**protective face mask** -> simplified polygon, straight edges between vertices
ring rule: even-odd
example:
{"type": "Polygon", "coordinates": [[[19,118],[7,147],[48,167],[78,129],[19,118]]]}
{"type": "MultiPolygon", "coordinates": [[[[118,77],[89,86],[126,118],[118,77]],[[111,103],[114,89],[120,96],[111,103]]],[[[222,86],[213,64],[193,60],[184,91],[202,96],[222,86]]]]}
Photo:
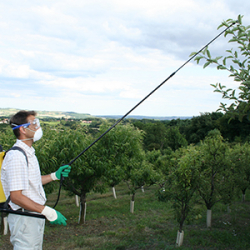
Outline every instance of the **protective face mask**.
{"type": "Polygon", "coordinates": [[[29,140],[33,139],[33,142],[37,141],[41,139],[43,135],[43,132],[41,127],[39,127],[39,129],[35,131],[32,130],[28,128],[27,129],[33,132],[35,132],[34,137],[33,138],[25,139],[23,140],[29,140]]]}
{"type": "Polygon", "coordinates": [[[36,129],[33,139],[34,142],[40,140],[42,138],[43,134],[42,128],[40,127],[37,131],[36,129]]]}

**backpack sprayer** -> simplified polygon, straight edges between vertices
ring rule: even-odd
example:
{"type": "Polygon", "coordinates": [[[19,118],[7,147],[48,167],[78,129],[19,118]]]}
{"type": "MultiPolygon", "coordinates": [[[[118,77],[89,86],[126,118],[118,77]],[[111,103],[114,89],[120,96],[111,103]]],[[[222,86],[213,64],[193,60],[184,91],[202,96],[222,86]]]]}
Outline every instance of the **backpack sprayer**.
{"type": "MultiPolygon", "coordinates": [[[[184,63],[175,71],[171,74],[161,83],[146,96],[138,103],[123,116],[117,121],[108,129],[93,142],[86,148],[73,159],[66,165],[71,165],[82,155],[89,149],[104,136],[118,124],[125,118],[134,110],[141,104],[157,90],[163,85],[179,71],[194,58],[213,42],[225,32],[234,25],[237,21],[235,21],[220,33],[203,47],[196,53],[191,57],[184,63]]],[[[17,213],[21,215],[30,216],[41,218],[45,217],[41,215],[24,212],[16,211],[10,210],[12,211],[7,210],[3,212],[17,213]]],[[[60,198],[60,192],[64,178],[61,174],[60,185],[58,195],[56,202],[53,208],[55,208],[60,198]]],[[[0,202],[4,196],[4,202],[6,199],[2,190],[1,187],[1,181],[0,183],[0,202]]],[[[0,212],[3,211],[0,208],[0,212]]]]}

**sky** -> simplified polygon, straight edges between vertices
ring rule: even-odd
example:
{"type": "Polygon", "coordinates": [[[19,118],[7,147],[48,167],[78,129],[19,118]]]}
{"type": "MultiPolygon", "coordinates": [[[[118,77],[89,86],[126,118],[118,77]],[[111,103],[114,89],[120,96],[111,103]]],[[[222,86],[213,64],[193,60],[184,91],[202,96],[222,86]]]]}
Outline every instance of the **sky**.
{"type": "MultiPolygon", "coordinates": [[[[189,59],[191,52],[198,51],[222,31],[217,29],[221,22],[230,18],[236,20],[239,14],[243,15],[243,25],[250,25],[249,11],[250,7],[250,1],[236,0],[139,0],[135,1],[105,0],[42,0],[9,0],[0,2],[0,108],[12,108],[41,111],[66,111],[96,115],[124,115],[189,59]]],[[[219,93],[214,93],[214,88],[209,85],[220,83],[237,89],[237,85],[228,76],[228,72],[218,70],[214,67],[203,68],[202,64],[191,61],[180,70],[160,88],[134,110],[130,115],[157,116],[197,116],[203,113],[216,111],[219,107],[220,102],[224,102],[219,93]]],[[[208,47],[213,56],[219,56],[224,54],[226,49],[232,48],[227,39],[222,35],[208,47]]]]}

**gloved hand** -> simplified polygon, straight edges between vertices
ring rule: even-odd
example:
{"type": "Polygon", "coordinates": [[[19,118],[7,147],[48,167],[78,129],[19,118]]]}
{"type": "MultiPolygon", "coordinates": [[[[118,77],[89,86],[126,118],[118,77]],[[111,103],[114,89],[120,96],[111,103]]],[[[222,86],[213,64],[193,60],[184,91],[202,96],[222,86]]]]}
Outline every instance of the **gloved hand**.
{"type": "Polygon", "coordinates": [[[52,207],[46,206],[45,207],[41,213],[42,214],[49,220],[51,224],[59,225],[63,225],[66,226],[67,224],[66,222],[67,220],[62,214],[54,209],[50,208],[52,207]]]}
{"type": "Polygon", "coordinates": [[[71,170],[71,167],[68,165],[63,165],[65,166],[61,166],[56,172],[52,173],[51,174],[51,178],[54,180],[59,180],[61,177],[61,173],[63,177],[68,177],[69,174],[71,170]]]}

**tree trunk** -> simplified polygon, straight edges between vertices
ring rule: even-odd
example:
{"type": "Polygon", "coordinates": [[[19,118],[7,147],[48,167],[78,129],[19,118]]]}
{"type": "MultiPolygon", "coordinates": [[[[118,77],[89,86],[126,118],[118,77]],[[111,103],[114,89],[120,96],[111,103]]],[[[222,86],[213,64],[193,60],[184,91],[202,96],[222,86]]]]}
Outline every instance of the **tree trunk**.
{"type": "Polygon", "coordinates": [[[142,185],[141,189],[144,194],[144,187],[142,185]]]}
{"type": "Polygon", "coordinates": [[[79,197],[80,196],[76,195],[75,194],[76,206],[79,207],[79,197]]]}
{"type": "Polygon", "coordinates": [[[132,194],[132,198],[130,204],[130,212],[133,213],[134,213],[134,202],[135,194],[132,194]]]}
{"type": "Polygon", "coordinates": [[[134,201],[131,200],[130,205],[130,212],[133,213],[134,213],[134,201]]]}
{"type": "Polygon", "coordinates": [[[87,207],[86,200],[86,194],[84,193],[85,194],[81,194],[80,201],[80,207],[79,218],[78,223],[81,224],[85,224],[86,212],[87,207]]]}
{"type": "Polygon", "coordinates": [[[244,189],[240,191],[242,191],[242,202],[245,202],[245,195],[247,188],[244,189]]]}
{"type": "Polygon", "coordinates": [[[3,213],[1,216],[1,226],[0,235],[7,235],[8,233],[8,227],[7,216],[5,216],[6,214],[4,215],[3,213]]]}
{"type": "Polygon", "coordinates": [[[182,246],[184,238],[184,232],[182,229],[181,233],[178,229],[176,241],[176,246],[178,247],[182,246]]]}
{"type": "Polygon", "coordinates": [[[115,199],[117,199],[116,194],[115,187],[112,187],[113,195],[115,199]]]}
{"type": "Polygon", "coordinates": [[[242,194],[242,202],[245,202],[245,194],[242,194]]]}
{"type": "Polygon", "coordinates": [[[212,212],[212,210],[207,210],[207,227],[210,228],[211,228],[212,212]]]}

